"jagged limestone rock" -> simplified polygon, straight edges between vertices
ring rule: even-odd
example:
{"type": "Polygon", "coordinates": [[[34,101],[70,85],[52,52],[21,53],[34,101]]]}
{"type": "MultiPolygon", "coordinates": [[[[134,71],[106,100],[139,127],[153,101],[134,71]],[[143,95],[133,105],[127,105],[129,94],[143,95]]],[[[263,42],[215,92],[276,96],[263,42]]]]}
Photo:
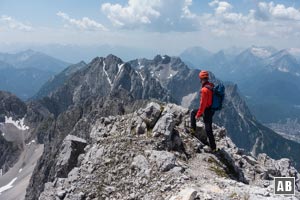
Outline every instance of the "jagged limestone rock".
{"type": "Polygon", "coordinates": [[[131,165],[133,166],[131,167],[135,167],[139,169],[141,175],[146,175],[144,176],[150,177],[151,168],[150,170],[149,165],[149,163],[145,156],[141,155],[137,155],[139,156],[134,157],[133,161],[131,165]]]}
{"type": "Polygon", "coordinates": [[[172,113],[168,113],[164,115],[163,115],[156,124],[153,129],[153,136],[155,137],[159,137],[157,136],[163,135],[168,138],[169,137],[170,137],[172,133],[175,126],[175,122],[173,118],[173,114],[172,113]]]}
{"type": "MultiPolygon", "coordinates": [[[[155,137],[150,134],[137,134],[133,130],[144,122],[140,117],[144,110],[140,109],[134,113],[120,116],[101,118],[94,122],[91,132],[91,143],[85,147],[84,152],[78,159],[78,166],[72,169],[65,178],[54,177],[53,181],[46,184],[45,191],[40,195],[40,200],[52,200],[65,195],[64,199],[78,199],[82,198],[91,199],[139,199],[143,200],[162,199],[172,199],[179,197],[178,191],[186,191],[186,195],[179,198],[195,199],[215,199],[220,200],[233,198],[238,199],[261,199],[268,198],[280,200],[283,196],[275,196],[273,192],[274,182],[269,174],[274,171],[284,176],[293,172],[298,181],[299,173],[289,164],[289,160],[276,161],[263,155],[258,158],[253,157],[236,147],[234,143],[226,135],[226,129],[213,125],[214,133],[217,139],[217,146],[222,150],[215,154],[196,151],[194,146],[201,142],[189,133],[186,127],[186,122],[189,117],[189,112],[172,104],[164,105],[164,110],[158,118],[154,128],[158,123],[163,127],[168,127],[169,121],[163,117],[172,115],[173,125],[173,132],[165,128],[160,129],[162,135],[155,137]],[[180,147],[176,143],[176,137],[182,142],[180,147]],[[166,148],[172,145],[178,147],[171,149],[166,148]],[[194,191],[183,190],[187,188],[193,188],[194,191]]],[[[198,121],[197,126],[203,127],[203,121],[198,121]]],[[[296,197],[299,198],[300,193],[296,191],[296,197]]]]}
{"type": "Polygon", "coordinates": [[[146,108],[140,111],[142,112],[138,113],[142,119],[146,124],[149,129],[152,129],[156,123],[158,119],[161,114],[161,107],[158,103],[152,102],[149,104],[148,104],[146,108]]]}
{"type": "Polygon", "coordinates": [[[84,153],[84,149],[87,144],[86,140],[80,138],[72,135],[68,135],[64,140],[57,160],[56,167],[56,177],[64,178],[67,177],[68,173],[77,165],[77,159],[79,155],[79,154],[84,153]]]}
{"type": "Polygon", "coordinates": [[[156,163],[156,164],[160,171],[164,172],[169,170],[175,167],[175,162],[176,158],[174,154],[166,151],[157,151],[153,150],[151,151],[145,151],[147,152],[145,153],[149,155],[149,160],[156,163]]]}

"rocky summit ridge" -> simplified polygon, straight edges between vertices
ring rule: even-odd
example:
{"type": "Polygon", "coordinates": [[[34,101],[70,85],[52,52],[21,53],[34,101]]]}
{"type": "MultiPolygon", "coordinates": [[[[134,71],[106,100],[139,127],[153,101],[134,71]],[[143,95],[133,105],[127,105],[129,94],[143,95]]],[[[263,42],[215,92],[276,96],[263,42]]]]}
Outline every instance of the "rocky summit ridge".
{"type": "Polygon", "coordinates": [[[214,154],[210,153],[206,141],[203,121],[198,121],[196,135],[192,137],[189,131],[189,110],[174,104],[163,104],[152,102],[130,114],[98,118],[93,124],[89,134],[91,139],[88,141],[73,135],[66,136],[55,159],[56,165],[54,166],[56,174],[53,180],[45,184],[45,188],[38,199],[43,200],[53,200],[62,199],[66,200],[119,199],[168,199],[172,200],[195,199],[299,199],[300,175],[292,165],[290,160],[285,158],[278,160],[272,159],[265,154],[259,154],[255,158],[242,149],[236,147],[228,136],[225,128],[213,125],[216,141],[220,151],[214,154]],[[273,178],[277,176],[293,176],[296,180],[296,195],[287,197],[275,195],[273,178]]]}

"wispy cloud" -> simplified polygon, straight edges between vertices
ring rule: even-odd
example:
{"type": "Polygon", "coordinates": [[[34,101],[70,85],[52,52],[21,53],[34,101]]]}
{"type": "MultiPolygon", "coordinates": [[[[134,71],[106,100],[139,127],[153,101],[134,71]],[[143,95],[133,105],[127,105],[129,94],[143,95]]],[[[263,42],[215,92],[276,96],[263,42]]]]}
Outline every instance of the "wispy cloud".
{"type": "Polygon", "coordinates": [[[256,16],[258,19],[267,20],[277,19],[284,20],[293,20],[300,21],[300,10],[297,9],[293,7],[286,7],[285,5],[281,4],[276,4],[273,2],[265,3],[267,2],[259,2],[258,7],[256,14],[256,16]]]}
{"type": "Polygon", "coordinates": [[[190,11],[189,7],[192,5],[192,0],[166,0],[162,1],[158,0],[128,0],[128,2],[126,5],[106,3],[102,4],[101,9],[114,26],[118,28],[133,29],[143,29],[147,30],[160,32],[175,31],[188,31],[197,29],[194,19],[196,15],[190,11]]]}
{"type": "Polygon", "coordinates": [[[148,31],[161,32],[181,32],[202,31],[209,32],[218,37],[229,36],[238,36],[255,37],[259,35],[275,37],[279,37],[286,36],[287,32],[293,34],[300,32],[300,10],[294,7],[288,7],[282,4],[277,4],[273,2],[258,2],[257,6],[247,11],[240,12],[234,9],[234,5],[225,0],[213,0],[207,3],[212,8],[212,12],[208,11],[204,13],[198,12],[194,8],[191,12],[192,0],[128,0],[127,4],[111,3],[104,3],[101,7],[102,11],[112,23],[115,28],[129,29],[131,30],[140,29],[148,31]]]}
{"type": "Polygon", "coordinates": [[[33,28],[32,27],[21,22],[15,19],[10,16],[2,15],[0,18],[0,25],[2,25],[4,29],[6,28],[14,30],[27,31],[31,31],[33,28]]]}
{"type": "Polygon", "coordinates": [[[58,16],[62,18],[66,23],[65,26],[72,26],[81,30],[92,31],[108,31],[108,29],[103,25],[87,17],[83,17],[83,18],[78,20],[78,19],[71,18],[69,15],[63,12],[58,12],[57,15],[58,16]]]}
{"type": "Polygon", "coordinates": [[[248,11],[248,13],[241,13],[232,11],[234,6],[226,1],[213,0],[208,4],[214,9],[214,13],[201,15],[202,27],[211,31],[215,35],[223,37],[223,36],[240,37],[248,37],[257,38],[259,35],[268,39],[267,37],[284,38],[288,36],[293,36],[300,32],[300,26],[299,22],[300,18],[300,10],[293,7],[287,7],[282,4],[276,4],[273,2],[265,3],[267,2],[258,2],[257,7],[248,11]]]}

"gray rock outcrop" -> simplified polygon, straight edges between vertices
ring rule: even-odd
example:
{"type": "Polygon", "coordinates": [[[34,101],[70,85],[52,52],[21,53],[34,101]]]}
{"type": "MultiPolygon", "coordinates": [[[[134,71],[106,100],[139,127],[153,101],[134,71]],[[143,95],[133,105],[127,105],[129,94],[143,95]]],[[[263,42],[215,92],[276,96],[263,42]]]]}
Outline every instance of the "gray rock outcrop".
{"type": "Polygon", "coordinates": [[[77,136],[68,135],[64,140],[62,145],[61,148],[60,153],[57,159],[56,168],[56,177],[62,178],[66,178],[69,172],[77,165],[77,161],[79,154],[83,153],[84,149],[87,144],[86,140],[76,137],[77,136]]]}
{"type": "MultiPolygon", "coordinates": [[[[53,181],[46,183],[45,188],[39,199],[44,200],[65,199],[63,200],[80,199],[169,199],[175,200],[190,199],[241,199],[245,198],[254,199],[282,199],[284,196],[274,196],[273,191],[273,176],[294,176],[298,187],[300,183],[299,181],[300,175],[288,159],[274,160],[264,154],[254,157],[235,146],[226,133],[226,129],[213,125],[217,145],[221,150],[215,154],[207,153],[204,149],[205,145],[198,139],[189,134],[189,113],[187,109],[171,104],[163,105],[161,114],[157,118],[155,126],[163,121],[167,127],[168,121],[163,120],[166,115],[173,115],[174,124],[173,131],[166,129],[159,135],[153,136],[154,129],[149,129],[146,134],[137,134],[136,127],[145,122],[140,118],[154,104],[150,104],[145,108],[130,114],[99,118],[93,125],[90,133],[91,141],[79,156],[77,165],[63,178],[55,176],[53,181]],[[174,140],[174,136],[181,140],[181,145],[177,144],[178,140],[174,140]],[[170,146],[177,147],[170,150],[170,146]]],[[[200,120],[197,131],[201,131],[204,126],[200,120]]],[[[298,199],[300,195],[298,191],[293,199],[298,199]]]]}

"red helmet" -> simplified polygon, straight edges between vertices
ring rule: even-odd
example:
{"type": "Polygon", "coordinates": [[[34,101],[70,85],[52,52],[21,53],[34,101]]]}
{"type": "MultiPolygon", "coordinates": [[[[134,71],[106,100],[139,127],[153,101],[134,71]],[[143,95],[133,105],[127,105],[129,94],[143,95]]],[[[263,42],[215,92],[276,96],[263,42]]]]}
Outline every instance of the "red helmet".
{"type": "Polygon", "coordinates": [[[208,80],[209,76],[209,73],[206,71],[201,71],[199,74],[199,78],[202,79],[203,79],[207,78],[208,80]]]}

